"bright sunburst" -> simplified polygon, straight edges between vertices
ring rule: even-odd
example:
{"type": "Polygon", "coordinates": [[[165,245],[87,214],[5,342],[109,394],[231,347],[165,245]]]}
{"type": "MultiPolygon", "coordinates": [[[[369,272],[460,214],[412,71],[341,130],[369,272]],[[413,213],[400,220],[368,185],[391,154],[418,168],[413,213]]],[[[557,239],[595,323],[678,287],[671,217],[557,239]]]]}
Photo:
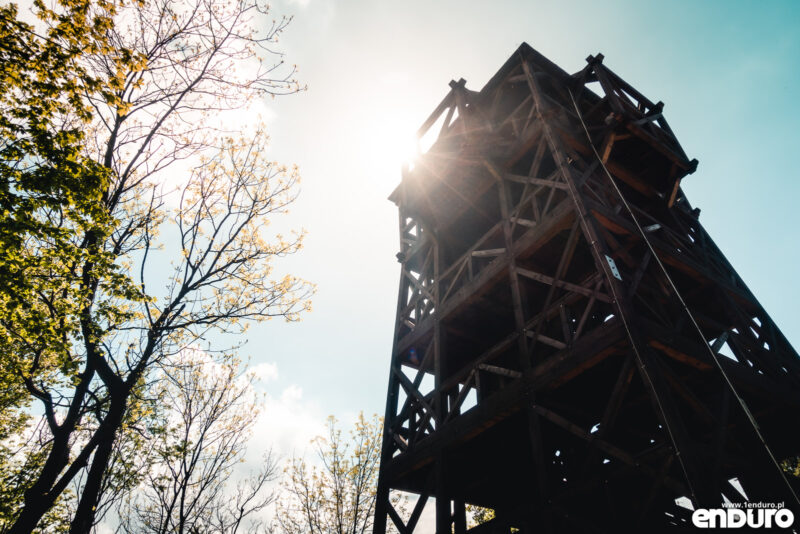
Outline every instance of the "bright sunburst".
{"type": "Polygon", "coordinates": [[[418,146],[415,134],[419,126],[411,117],[411,113],[403,113],[402,109],[378,116],[369,119],[370,127],[365,129],[363,147],[368,150],[371,170],[382,174],[396,184],[400,170],[405,165],[412,165],[418,154],[418,146]]]}

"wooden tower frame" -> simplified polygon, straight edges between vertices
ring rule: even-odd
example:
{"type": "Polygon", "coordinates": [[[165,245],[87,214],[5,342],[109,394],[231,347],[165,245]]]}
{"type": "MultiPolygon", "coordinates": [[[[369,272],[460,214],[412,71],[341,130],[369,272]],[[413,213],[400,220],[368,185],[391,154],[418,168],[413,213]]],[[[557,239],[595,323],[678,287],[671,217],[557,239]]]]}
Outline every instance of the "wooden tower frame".
{"type": "Polygon", "coordinates": [[[662,114],[663,104],[652,102],[604,65],[602,55],[588,57],[585,69],[570,75],[524,43],[480,92],[467,90],[464,80],[450,83],[450,91],[419,131],[420,138],[439,122],[437,141],[404,175],[390,198],[399,208],[401,277],[388,391],[374,533],[383,534],[391,523],[401,534],[414,533],[427,499],[435,498],[437,533],[467,532],[466,504],[494,509],[496,518],[469,532],[615,532],[691,525],[691,510],[676,503],[676,498],[702,508],[718,508],[723,501],[797,502],[774,462],[800,454],[796,433],[800,419],[800,358],[701,225],[679,184],[698,164],[687,157],[662,114]],[[394,489],[418,495],[405,518],[392,506],[390,497],[394,489]]]}

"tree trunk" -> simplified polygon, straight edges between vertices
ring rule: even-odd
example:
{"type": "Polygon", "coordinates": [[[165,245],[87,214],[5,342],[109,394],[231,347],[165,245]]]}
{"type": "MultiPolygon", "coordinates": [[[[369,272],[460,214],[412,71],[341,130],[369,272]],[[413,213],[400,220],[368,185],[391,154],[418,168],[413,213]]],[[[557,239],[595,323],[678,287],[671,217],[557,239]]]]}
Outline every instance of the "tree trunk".
{"type": "Polygon", "coordinates": [[[76,402],[81,403],[93,375],[93,369],[89,366],[83,373],[69,412],[60,427],[55,426],[55,422],[51,422],[51,430],[53,434],[53,443],[41,472],[32,486],[25,491],[22,511],[6,534],[30,534],[54,503],[74,475],[68,472],[60,481],[59,476],[69,463],[70,450],[69,439],[79,418],[77,417],[76,402]]]}
{"type": "Polygon", "coordinates": [[[84,485],[78,506],[70,527],[70,534],[89,534],[95,522],[97,505],[99,501],[103,478],[109,463],[112,453],[117,430],[121,427],[129,392],[128,388],[123,389],[112,396],[110,409],[97,433],[99,438],[99,443],[92,460],[88,475],[84,485]]]}
{"type": "Polygon", "coordinates": [[[50,509],[53,504],[55,499],[49,494],[39,494],[33,497],[33,493],[26,492],[25,497],[25,502],[22,511],[10,529],[7,534],[31,534],[43,516],[50,509]]]}

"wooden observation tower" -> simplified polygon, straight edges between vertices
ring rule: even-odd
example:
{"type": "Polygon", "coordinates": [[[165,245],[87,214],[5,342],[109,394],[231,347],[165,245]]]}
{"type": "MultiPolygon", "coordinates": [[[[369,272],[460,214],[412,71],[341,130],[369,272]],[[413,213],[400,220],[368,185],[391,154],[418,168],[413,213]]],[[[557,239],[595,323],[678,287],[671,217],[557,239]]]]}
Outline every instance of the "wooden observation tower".
{"type": "Polygon", "coordinates": [[[662,103],[654,103],[605,66],[601,55],[589,57],[583,70],[570,75],[524,43],[479,93],[466,88],[464,80],[450,82],[450,91],[418,133],[439,132],[435,142],[404,175],[391,197],[399,209],[401,275],[385,420],[385,428],[374,533],[383,534],[391,523],[402,533],[419,532],[419,515],[429,498],[435,498],[437,533],[467,532],[466,503],[496,510],[496,519],[468,530],[476,533],[657,531],[691,526],[691,510],[677,501],[698,508],[718,508],[724,500],[786,503],[800,519],[790,485],[775,463],[800,453],[800,358],[701,225],[680,184],[694,169],[664,117],[662,103]],[[413,493],[407,517],[401,517],[389,500],[393,489],[413,493]]]}

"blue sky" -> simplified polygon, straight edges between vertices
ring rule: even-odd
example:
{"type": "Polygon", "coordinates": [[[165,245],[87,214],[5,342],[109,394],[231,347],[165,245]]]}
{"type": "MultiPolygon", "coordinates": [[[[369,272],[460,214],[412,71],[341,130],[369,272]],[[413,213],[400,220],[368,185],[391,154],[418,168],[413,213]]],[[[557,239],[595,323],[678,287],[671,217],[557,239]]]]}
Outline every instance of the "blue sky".
{"type": "Polygon", "coordinates": [[[306,248],[282,267],[319,284],[313,311],[299,324],[271,322],[251,327],[245,352],[272,377],[264,386],[271,397],[258,440],[273,440],[284,453],[292,452],[331,413],[347,421],[358,411],[383,412],[399,274],[396,208],[386,198],[400,179],[400,166],[418,127],[446,93],[449,79],[466,78],[468,88],[478,90],[524,40],[569,72],[581,69],[586,55],[603,52],[608,66],[654,101],[665,101],[665,114],[688,155],[700,160],[698,171],[683,182],[691,203],[702,209],[701,221],[790,341],[800,347],[800,296],[797,201],[800,196],[800,178],[796,170],[800,139],[796,125],[800,116],[795,100],[800,93],[797,59],[800,55],[800,4],[793,2],[564,2],[385,1],[281,0],[273,3],[273,13],[296,15],[280,44],[289,63],[297,63],[308,92],[268,102],[274,159],[299,165],[303,176],[302,194],[285,224],[308,229],[306,248]]]}

